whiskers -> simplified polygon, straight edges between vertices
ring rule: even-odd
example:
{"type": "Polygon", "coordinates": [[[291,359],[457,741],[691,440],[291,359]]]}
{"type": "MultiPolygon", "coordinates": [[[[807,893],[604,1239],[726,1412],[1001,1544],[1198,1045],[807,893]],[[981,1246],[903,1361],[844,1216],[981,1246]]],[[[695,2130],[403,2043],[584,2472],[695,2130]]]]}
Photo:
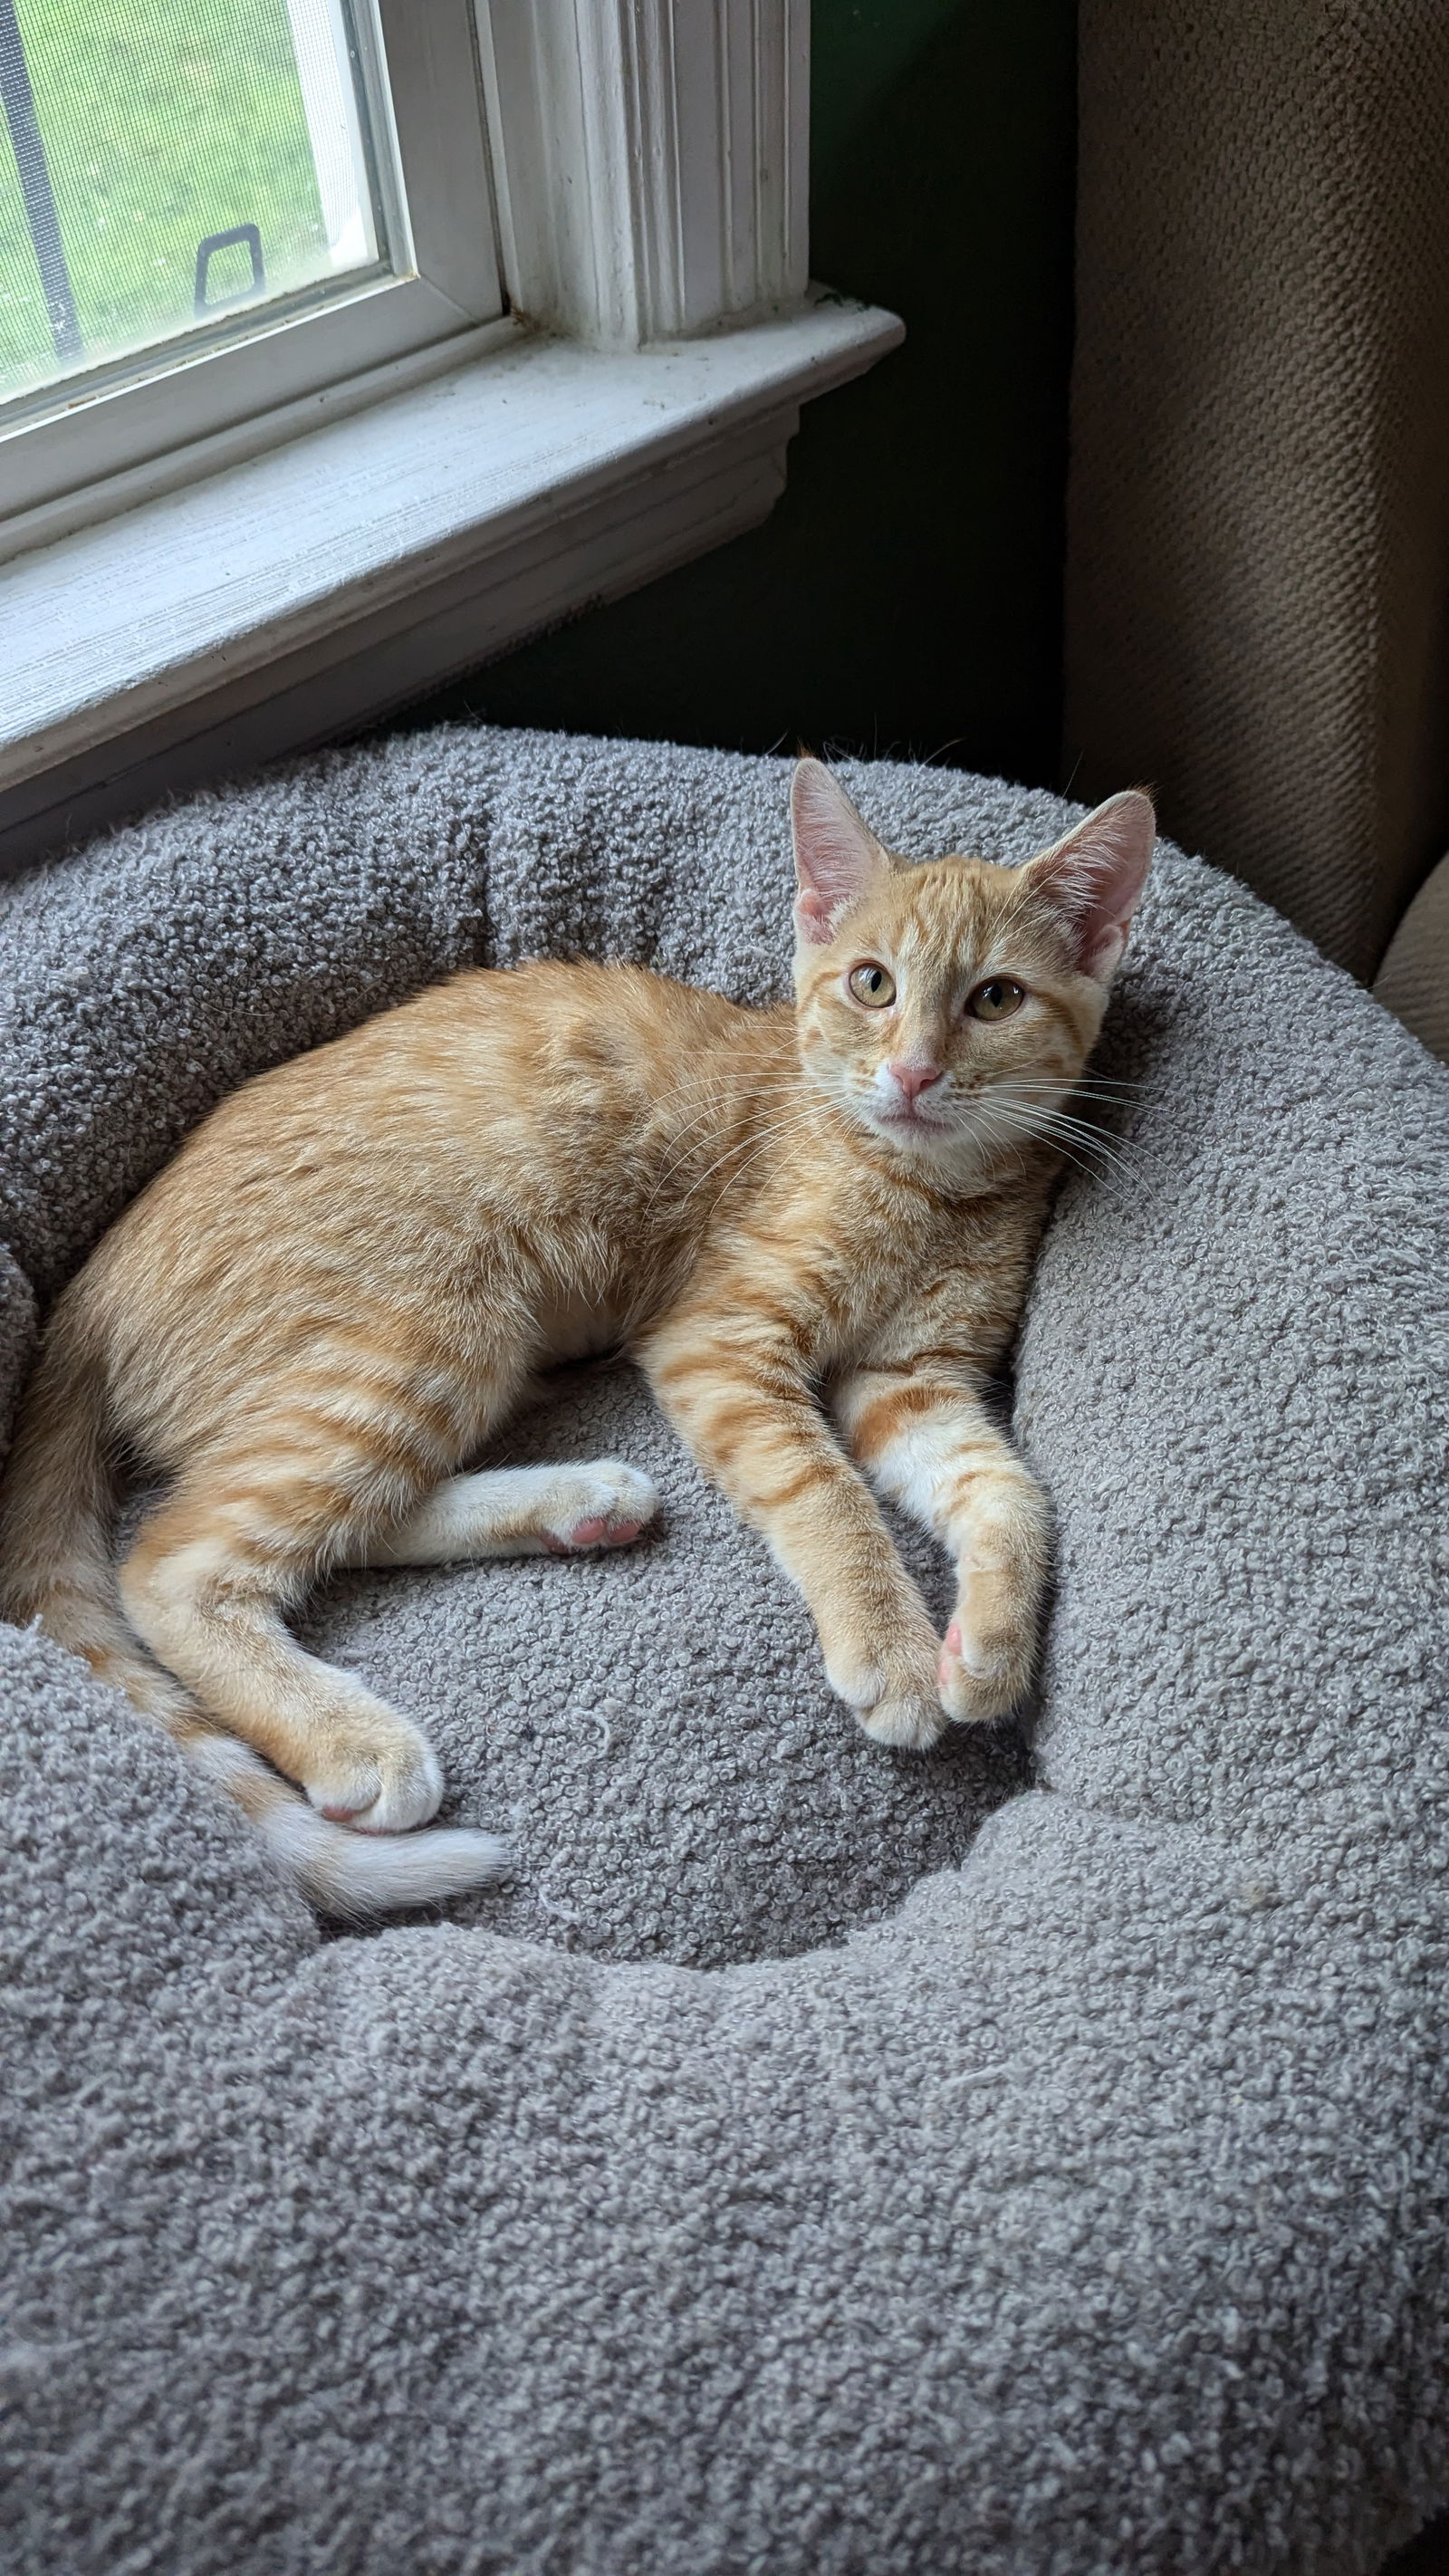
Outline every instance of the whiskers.
{"type": "MultiPolygon", "coordinates": [[[[1106,1177],[1133,1186],[1139,1178],[1127,1140],[1109,1137],[1100,1126],[1062,1106],[1062,1085],[1049,1079],[1017,1078],[1000,1093],[983,1098],[976,1106],[981,1128],[1046,1145],[1118,1198],[1119,1192],[1106,1177]]],[[[1068,1097],[1107,1107],[1124,1107],[1142,1087],[1136,1084],[1117,1084],[1098,1077],[1087,1077],[1075,1084],[1068,1097]]]]}
{"type": "MultiPolygon", "coordinates": [[[[1139,1080],[1083,1074],[1071,1087],[1070,1097],[1096,1098],[1124,1105],[1135,1103],[1147,1086],[1139,1080]]],[[[1031,1077],[1019,1078],[1020,1087],[1049,1089],[1060,1092],[1060,1084],[1046,1077],[1031,1077]]]]}
{"type": "MultiPolygon", "coordinates": [[[[646,1218],[667,1189],[686,1170],[695,1152],[712,1141],[707,1134],[710,1127],[719,1125],[725,1115],[729,1095],[724,1089],[704,1097],[673,1131],[662,1167],[640,1213],[646,1218]]],[[[752,1100],[775,1105],[799,1092],[799,1077],[792,1073],[755,1085],[752,1100]]],[[[739,1141],[747,1144],[750,1130],[739,1141]]],[[[709,1170],[721,1168],[717,1162],[709,1170]]]]}
{"type": "Polygon", "coordinates": [[[1117,1195],[1137,1179],[1129,1147],[1097,1122],[1097,1115],[1131,1106],[1144,1086],[1110,1077],[1087,1074],[1067,1092],[1058,1078],[1022,1073],[984,1091],[955,1099],[952,1115],[894,1135],[879,1127],[866,1101],[824,1099],[794,1068],[759,1081],[744,1105],[730,1086],[699,1085],[669,1137],[638,1213],[641,1226],[658,1210],[666,1210],[671,1231],[680,1225],[691,1238],[704,1234],[733,1191],[752,1181],[789,1140],[819,1135],[822,1114],[896,1149],[919,1163],[923,1151],[948,1173],[976,1167],[989,1174],[991,1157],[1005,1157],[1026,1183],[1030,1150],[1046,1148],[1117,1195]]]}
{"type": "Polygon", "coordinates": [[[790,1114],[733,1143],[691,1185],[679,1202],[681,1211],[702,1187],[739,1154],[743,1156],[735,1169],[730,1172],[711,1203],[704,1222],[706,1227],[730,1189],[736,1185],[768,1149],[790,1134],[813,1128],[816,1122],[815,1105],[804,1102],[790,1114]]]}

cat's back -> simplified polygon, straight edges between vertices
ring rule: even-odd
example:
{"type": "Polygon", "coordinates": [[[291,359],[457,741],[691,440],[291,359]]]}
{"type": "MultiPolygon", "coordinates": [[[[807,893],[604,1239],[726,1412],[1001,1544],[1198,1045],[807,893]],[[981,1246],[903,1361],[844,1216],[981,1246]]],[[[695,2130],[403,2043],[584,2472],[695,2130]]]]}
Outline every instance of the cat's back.
{"type": "Polygon", "coordinates": [[[686,1080],[702,1056],[736,1052],[780,1015],[756,1011],[652,970],[624,962],[542,961],[505,969],[470,969],[405,1008],[416,1012],[418,1035],[471,1050],[488,1049],[496,1075],[516,1085],[576,1086],[583,1098],[594,1084],[623,1101],[639,1097],[654,1105],[686,1080]]]}
{"type": "Polygon", "coordinates": [[[489,1102],[502,1103],[593,1081],[646,1089],[651,1097],[692,1062],[700,1049],[738,1042],[743,1026],[765,1016],[642,967],[616,962],[536,961],[503,968],[467,968],[305,1053],[250,1079],[218,1105],[183,1147],[180,1159],[285,1130],[297,1121],[325,1117],[338,1133],[361,1129],[379,1134],[440,1116],[447,1124],[489,1102]]]}
{"type": "Polygon", "coordinates": [[[754,1026],[771,1017],[633,965],[542,961],[504,969],[470,968],[251,1080],[220,1102],[118,1220],[86,1267],[96,1290],[115,1264],[130,1272],[139,1260],[176,1279],[284,1242],[294,1260],[333,1245],[341,1225],[349,1242],[447,1227],[476,1203],[482,1174],[525,1210],[588,1199],[635,1158],[651,1129],[708,1061],[748,1054],[754,1026]]]}
{"type": "Polygon", "coordinates": [[[214,1176],[270,1171],[303,1181],[314,1145],[332,1168],[355,1151],[384,1159],[436,1149],[476,1148],[480,1137],[521,1112],[532,1134],[544,1113],[609,1106],[621,1114],[664,1097],[708,1051],[739,1045],[742,1025],[766,1016],[631,964],[543,961],[500,969],[466,969],[309,1051],[249,1079],[215,1106],[127,1213],[214,1176]]]}
{"type": "Polygon", "coordinates": [[[307,1318],[366,1311],[458,1318],[481,1277],[480,1256],[525,1247],[562,1271],[584,1265],[601,1287],[622,1262],[646,1256],[644,1237],[668,1199],[649,1204],[699,1064],[735,1054],[759,1018],[716,996],[627,965],[549,963],[466,971],[249,1082],[218,1105],[113,1225],[59,1301],[52,1326],[70,1346],[106,1351],[109,1376],[147,1394],[142,1410],[161,1410],[165,1379],[244,1375],[257,1351],[289,1348],[307,1318]]]}

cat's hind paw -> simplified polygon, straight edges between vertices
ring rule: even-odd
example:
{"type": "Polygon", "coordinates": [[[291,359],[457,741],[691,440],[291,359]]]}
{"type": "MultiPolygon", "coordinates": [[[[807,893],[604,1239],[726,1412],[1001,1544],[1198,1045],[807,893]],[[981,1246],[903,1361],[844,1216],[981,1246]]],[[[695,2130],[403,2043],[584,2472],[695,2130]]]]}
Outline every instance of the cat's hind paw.
{"type": "Polygon", "coordinates": [[[550,1553],[559,1555],[630,1544],[659,1516],[659,1493],[649,1477],[621,1461],[605,1460],[588,1467],[563,1471],[557,1496],[551,1497],[548,1518],[539,1531],[543,1546],[550,1553]]]}
{"type": "Polygon", "coordinates": [[[369,1702],[355,1712],[343,1705],[340,1723],[316,1728],[302,1785],[311,1804],[328,1820],[370,1834],[399,1833],[429,1821],[440,1803],[444,1778],[435,1752],[415,1727],[379,1702],[369,1702]]]}

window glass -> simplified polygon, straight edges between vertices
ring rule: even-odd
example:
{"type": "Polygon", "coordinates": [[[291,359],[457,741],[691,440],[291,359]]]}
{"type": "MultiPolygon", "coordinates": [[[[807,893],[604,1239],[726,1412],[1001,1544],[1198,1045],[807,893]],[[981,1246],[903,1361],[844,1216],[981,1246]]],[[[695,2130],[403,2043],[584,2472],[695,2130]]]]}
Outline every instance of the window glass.
{"type": "Polygon", "coordinates": [[[0,0],[0,401],[38,394],[71,374],[197,331],[244,330],[277,299],[355,279],[385,258],[381,218],[370,176],[366,115],[342,0],[0,0]]]}

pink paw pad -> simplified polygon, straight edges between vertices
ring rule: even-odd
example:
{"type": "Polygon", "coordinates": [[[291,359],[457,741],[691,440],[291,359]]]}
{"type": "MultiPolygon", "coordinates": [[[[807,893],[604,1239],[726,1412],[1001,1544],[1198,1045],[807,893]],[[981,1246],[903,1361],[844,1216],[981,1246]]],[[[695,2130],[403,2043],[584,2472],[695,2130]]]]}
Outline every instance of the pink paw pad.
{"type": "Polygon", "coordinates": [[[544,1545],[551,1553],[562,1554],[594,1546],[613,1546],[627,1544],[637,1538],[643,1525],[638,1521],[611,1522],[599,1515],[579,1521],[563,1538],[551,1532],[543,1532],[544,1545]]]}

